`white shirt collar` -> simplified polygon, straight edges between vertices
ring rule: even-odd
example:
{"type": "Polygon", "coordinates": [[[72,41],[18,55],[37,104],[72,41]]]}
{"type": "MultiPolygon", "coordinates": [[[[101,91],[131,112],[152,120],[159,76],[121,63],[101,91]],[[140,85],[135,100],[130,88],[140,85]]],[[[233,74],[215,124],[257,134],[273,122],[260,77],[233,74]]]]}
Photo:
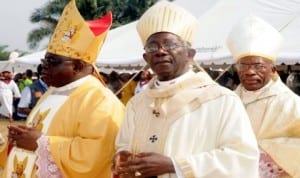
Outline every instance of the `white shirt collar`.
{"type": "Polygon", "coordinates": [[[246,103],[251,102],[255,100],[265,92],[273,82],[273,80],[270,80],[265,86],[259,89],[254,91],[250,91],[246,89],[243,86],[242,88],[242,92],[241,90],[242,94],[241,97],[244,103],[246,103]]]}
{"type": "Polygon", "coordinates": [[[54,89],[55,92],[61,92],[69,90],[72,90],[76,88],[82,84],[87,80],[89,80],[87,79],[93,76],[89,75],[84,77],[83,77],[75,81],[61,87],[55,88],[54,89]]]}
{"type": "Polygon", "coordinates": [[[172,85],[179,82],[183,81],[193,75],[195,73],[191,70],[188,71],[182,75],[178,77],[168,81],[159,81],[157,78],[156,81],[154,83],[155,88],[164,88],[164,87],[172,85]]]}

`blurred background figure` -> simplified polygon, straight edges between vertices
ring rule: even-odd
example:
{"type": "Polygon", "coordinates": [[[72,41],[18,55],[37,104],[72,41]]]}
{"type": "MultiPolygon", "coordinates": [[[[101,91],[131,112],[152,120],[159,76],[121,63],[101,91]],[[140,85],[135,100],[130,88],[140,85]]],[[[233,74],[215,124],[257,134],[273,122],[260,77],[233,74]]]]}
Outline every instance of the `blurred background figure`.
{"type": "Polygon", "coordinates": [[[108,81],[109,80],[108,76],[109,78],[108,74],[100,71],[101,72],[99,72],[105,84],[108,85],[108,81]]]}
{"type": "Polygon", "coordinates": [[[286,84],[290,89],[298,95],[300,96],[300,73],[298,72],[292,72],[292,74],[291,72],[287,78],[286,83],[286,84]]]}
{"type": "Polygon", "coordinates": [[[145,89],[146,87],[147,89],[148,83],[152,78],[152,75],[149,70],[145,70],[141,72],[140,78],[135,88],[135,94],[136,94],[145,89]]]}
{"type": "Polygon", "coordinates": [[[22,75],[22,79],[18,81],[20,82],[18,84],[19,90],[21,93],[23,89],[27,86],[31,84],[32,84],[33,71],[29,69],[27,69],[25,73],[22,75]]]}
{"type": "Polygon", "coordinates": [[[40,78],[42,71],[42,66],[40,63],[37,68],[37,80],[36,80],[31,84],[23,89],[20,100],[17,106],[17,112],[14,117],[17,120],[26,120],[27,116],[28,116],[32,109],[36,104],[40,97],[48,90],[48,86],[45,81],[44,78],[40,78]]]}
{"type": "MultiPolygon", "coordinates": [[[[107,86],[115,95],[122,87],[122,81],[120,80],[119,73],[115,71],[112,71],[108,76],[108,81],[107,86]]],[[[117,95],[117,96],[120,100],[121,96],[121,92],[120,91],[117,95]]]]}
{"type": "Polygon", "coordinates": [[[20,98],[20,92],[17,85],[16,84],[13,79],[12,73],[9,71],[4,71],[1,73],[0,82],[0,116],[3,118],[12,119],[13,107],[13,100],[17,98],[20,98]]]}
{"type": "Polygon", "coordinates": [[[122,86],[121,97],[120,99],[124,105],[126,105],[130,98],[135,95],[135,90],[137,83],[136,81],[131,78],[135,75],[134,74],[126,73],[121,73],[119,77],[121,82],[122,82],[122,86]]]}

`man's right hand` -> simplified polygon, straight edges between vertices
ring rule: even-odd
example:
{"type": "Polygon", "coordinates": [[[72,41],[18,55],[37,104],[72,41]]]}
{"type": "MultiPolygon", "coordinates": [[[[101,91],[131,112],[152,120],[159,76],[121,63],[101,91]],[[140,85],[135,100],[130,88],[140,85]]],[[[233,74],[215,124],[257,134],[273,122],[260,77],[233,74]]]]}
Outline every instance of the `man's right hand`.
{"type": "MultiPolygon", "coordinates": [[[[127,174],[124,174],[124,172],[122,170],[125,168],[121,166],[121,164],[128,161],[128,157],[129,159],[132,155],[132,153],[128,151],[124,151],[126,150],[122,151],[121,151],[115,154],[113,160],[112,170],[115,175],[119,175],[123,178],[127,178],[126,177],[127,174]]],[[[128,177],[131,177],[131,174],[130,176],[128,175],[128,177]]]]}

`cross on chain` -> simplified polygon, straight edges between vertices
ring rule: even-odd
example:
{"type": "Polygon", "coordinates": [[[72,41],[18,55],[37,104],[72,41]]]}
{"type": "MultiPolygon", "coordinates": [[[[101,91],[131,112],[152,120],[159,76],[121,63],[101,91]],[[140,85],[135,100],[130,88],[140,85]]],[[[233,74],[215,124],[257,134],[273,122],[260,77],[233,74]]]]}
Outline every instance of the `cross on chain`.
{"type": "Polygon", "coordinates": [[[153,110],[152,114],[153,114],[157,117],[159,117],[160,114],[161,113],[155,110],[153,110]]]}
{"type": "Polygon", "coordinates": [[[152,136],[148,139],[151,140],[152,144],[153,143],[158,140],[158,137],[155,135],[152,136]]]}

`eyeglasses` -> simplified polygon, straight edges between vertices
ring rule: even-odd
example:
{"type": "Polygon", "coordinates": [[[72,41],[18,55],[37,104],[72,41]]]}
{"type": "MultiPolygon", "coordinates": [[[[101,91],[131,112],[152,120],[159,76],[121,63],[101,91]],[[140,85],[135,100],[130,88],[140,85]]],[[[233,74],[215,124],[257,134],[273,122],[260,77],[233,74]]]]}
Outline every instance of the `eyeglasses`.
{"type": "Polygon", "coordinates": [[[261,63],[251,65],[239,63],[237,64],[236,65],[237,69],[240,71],[246,71],[252,69],[256,71],[262,71],[267,68],[266,67],[266,66],[262,64],[259,64],[261,63]]]}
{"type": "Polygon", "coordinates": [[[173,50],[180,47],[186,47],[186,45],[170,42],[166,42],[168,43],[164,43],[160,45],[156,43],[152,43],[146,44],[146,47],[145,45],[144,49],[146,52],[147,53],[152,53],[158,51],[160,49],[164,49],[162,50],[168,51],[173,50]]]}
{"type": "Polygon", "coordinates": [[[63,63],[63,62],[70,61],[75,61],[71,59],[64,59],[64,60],[52,58],[53,57],[48,57],[46,58],[41,59],[42,62],[48,64],[48,65],[57,66],[63,63]]]}

